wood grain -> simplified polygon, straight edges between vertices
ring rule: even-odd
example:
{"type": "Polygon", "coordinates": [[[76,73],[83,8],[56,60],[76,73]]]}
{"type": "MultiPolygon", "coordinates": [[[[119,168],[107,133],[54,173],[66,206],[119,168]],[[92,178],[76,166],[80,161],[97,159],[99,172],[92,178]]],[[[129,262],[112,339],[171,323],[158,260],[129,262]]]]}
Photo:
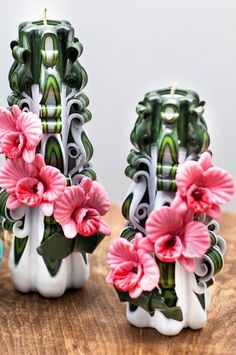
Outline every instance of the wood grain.
{"type": "Polygon", "coordinates": [[[125,304],[120,304],[112,287],[106,284],[104,279],[107,272],[106,263],[106,252],[113,238],[118,236],[123,224],[123,219],[117,206],[113,206],[107,218],[113,230],[112,237],[105,240],[90,258],[91,270],[91,276],[86,288],[79,290],[71,290],[59,299],[45,299],[35,293],[27,294],[21,294],[15,290],[11,282],[10,275],[7,265],[7,251],[5,251],[4,261],[0,269],[1,280],[0,295],[0,354],[106,354],[111,355],[122,354],[205,354],[236,354],[236,258],[236,213],[225,213],[221,222],[221,233],[228,243],[228,247],[224,268],[220,274],[216,276],[216,283],[213,290],[213,301],[206,327],[198,332],[188,329],[183,330],[178,336],[168,337],[161,335],[152,329],[138,329],[128,323],[125,316],[125,304]]]}

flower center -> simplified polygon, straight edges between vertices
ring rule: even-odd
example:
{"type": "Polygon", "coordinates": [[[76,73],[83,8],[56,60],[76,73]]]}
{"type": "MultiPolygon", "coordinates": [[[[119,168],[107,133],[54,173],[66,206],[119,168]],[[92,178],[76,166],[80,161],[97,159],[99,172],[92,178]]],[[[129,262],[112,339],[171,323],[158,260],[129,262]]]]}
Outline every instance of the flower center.
{"type": "Polygon", "coordinates": [[[36,194],[38,191],[38,184],[37,183],[33,185],[32,188],[31,188],[33,193],[36,194]]]}
{"type": "Polygon", "coordinates": [[[30,207],[38,206],[41,203],[44,191],[44,186],[37,178],[27,177],[26,178],[20,179],[17,184],[16,187],[16,194],[17,198],[21,203],[26,205],[30,207]]]}
{"type": "Polygon", "coordinates": [[[166,247],[173,247],[175,244],[176,240],[176,236],[173,236],[173,237],[169,239],[166,243],[166,247]]]}
{"type": "Polygon", "coordinates": [[[197,189],[192,192],[192,197],[193,197],[195,201],[200,201],[202,199],[203,193],[199,190],[197,189]]]}
{"type": "Polygon", "coordinates": [[[138,272],[138,268],[137,267],[133,267],[132,269],[132,273],[133,273],[137,274],[138,272]]]}
{"type": "Polygon", "coordinates": [[[90,236],[97,232],[99,228],[100,222],[100,217],[97,211],[93,209],[84,207],[78,207],[80,208],[76,208],[72,215],[72,217],[75,221],[77,229],[77,232],[84,236],[90,236]]]}

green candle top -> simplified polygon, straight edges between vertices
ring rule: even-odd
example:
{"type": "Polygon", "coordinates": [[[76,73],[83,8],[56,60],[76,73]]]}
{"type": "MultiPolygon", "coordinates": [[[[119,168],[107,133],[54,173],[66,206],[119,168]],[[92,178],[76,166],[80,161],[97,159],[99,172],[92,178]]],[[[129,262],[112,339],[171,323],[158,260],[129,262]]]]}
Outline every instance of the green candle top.
{"type": "Polygon", "coordinates": [[[15,60],[11,68],[9,75],[10,86],[13,92],[21,93],[24,92],[31,97],[31,88],[33,84],[45,85],[42,82],[42,66],[46,69],[54,68],[57,74],[58,81],[64,83],[73,89],[81,90],[87,84],[87,76],[85,71],[82,67],[77,59],[82,53],[83,47],[79,40],[74,35],[74,29],[68,21],[44,20],[29,22],[22,22],[19,27],[19,35],[18,39],[11,42],[12,53],[15,60]]]}

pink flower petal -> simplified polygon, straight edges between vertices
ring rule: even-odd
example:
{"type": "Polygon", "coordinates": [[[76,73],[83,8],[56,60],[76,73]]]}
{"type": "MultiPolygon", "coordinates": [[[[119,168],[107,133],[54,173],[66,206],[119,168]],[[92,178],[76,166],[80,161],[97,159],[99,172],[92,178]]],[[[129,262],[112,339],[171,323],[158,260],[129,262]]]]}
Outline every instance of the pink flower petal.
{"type": "Polygon", "coordinates": [[[39,144],[42,134],[42,124],[40,118],[35,114],[31,112],[21,112],[21,114],[17,117],[16,126],[17,130],[22,132],[25,136],[27,141],[27,147],[30,148],[34,148],[39,144]]]}
{"type": "Polygon", "coordinates": [[[15,195],[16,194],[11,194],[13,195],[9,195],[9,198],[8,196],[6,207],[11,210],[14,209],[15,209],[21,206],[23,204],[19,202],[15,195]]]}
{"type": "Polygon", "coordinates": [[[180,191],[177,191],[174,199],[171,204],[171,206],[172,210],[176,211],[183,216],[185,216],[188,210],[188,206],[186,202],[186,198],[182,197],[179,192],[180,191]]]}
{"type": "Polygon", "coordinates": [[[204,172],[203,178],[203,182],[204,186],[208,188],[211,191],[212,195],[212,199],[215,204],[222,204],[228,202],[231,198],[234,192],[234,185],[232,177],[228,172],[224,170],[219,168],[213,167],[204,172]]]}
{"type": "Polygon", "coordinates": [[[72,219],[70,219],[68,223],[64,224],[62,224],[62,228],[65,236],[66,237],[70,239],[74,238],[77,234],[76,224],[74,220],[72,219]]]}
{"type": "Polygon", "coordinates": [[[138,256],[133,245],[128,241],[124,238],[118,238],[110,247],[108,251],[107,257],[108,263],[113,269],[120,265],[123,262],[127,260],[131,260],[137,262],[138,260],[138,256]]]}
{"type": "Polygon", "coordinates": [[[107,195],[104,188],[103,189],[102,185],[95,181],[93,181],[90,189],[87,193],[87,205],[92,208],[96,209],[98,211],[100,215],[104,215],[108,212],[110,205],[107,195]]]}
{"type": "Polygon", "coordinates": [[[143,290],[141,286],[139,286],[138,282],[129,292],[130,297],[134,299],[139,297],[142,294],[143,290]]]}
{"type": "Polygon", "coordinates": [[[184,225],[185,225],[189,222],[190,222],[194,220],[194,212],[190,209],[188,209],[185,214],[184,216],[183,214],[184,225]]]}
{"type": "Polygon", "coordinates": [[[160,276],[160,274],[159,269],[156,262],[152,256],[151,257],[149,253],[147,253],[142,250],[138,250],[139,261],[140,261],[143,267],[143,272],[144,274],[141,279],[140,284],[141,288],[145,291],[152,291],[156,286],[157,288],[160,276]]]}
{"type": "Polygon", "coordinates": [[[170,207],[163,206],[160,210],[156,210],[152,211],[147,220],[146,225],[146,233],[152,242],[154,242],[160,237],[164,235],[170,234],[173,232],[177,233],[181,230],[183,225],[183,221],[180,217],[178,213],[177,215],[170,207]]]}
{"type": "Polygon", "coordinates": [[[178,260],[188,272],[193,272],[195,269],[195,259],[191,258],[186,258],[188,257],[181,256],[178,260]]]}
{"type": "Polygon", "coordinates": [[[15,192],[16,185],[18,181],[26,177],[35,177],[39,174],[38,173],[37,169],[35,168],[33,164],[26,164],[22,158],[19,158],[15,160],[9,160],[11,159],[6,160],[6,161],[3,166],[0,167],[0,186],[6,190],[7,192],[11,194],[15,192]]]}
{"type": "Polygon", "coordinates": [[[20,156],[25,145],[25,139],[23,135],[18,132],[12,132],[5,135],[2,140],[2,148],[5,155],[10,159],[16,159],[20,156]]]}
{"type": "Polygon", "coordinates": [[[18,105],[13,105],[12,108],[12,113],[14,117],[14,121],[16,122],[18,116],[21,115],[22,112],[18,105]]]}
{"type": "Polygon", "coordinates": [[[100,223],[100,216],[96,210],[92,209],[82,208],[77,208],[73,214],[73,217],[76,223],[77,232],[83,236],[90,236],[94,234],[98,231],[100,223]]]}
{"type": "Polygon", "coordinates": [[[210,245],[210,238],[208,228],[203,224],[202,223],[195,221],[194,221],[187,223],[184,229],[184,246],[182,254],[184,256],[189,258],[202,257],[205,252],[209,249],[210,245]]]}
{"type": "Polygon", "coordinates": [[[43,182],[45,189],[43,196],[43,199],[47,201],[53,201],[59,197],[62,193],[64,190],[66,186],[66,180],[63,174],[61,174],[59,170],[57,168],[50,166],[44,166],[41,170],[39,175],[41,178],[43,182]]]}
{"type": "MultiPolygon", "coordinates": [[[[78,186],[70,186],[65,189],[63,194],[57,199],[55,203],[54,216],[57,222],[63,225],[69,223],[71,220],[71,216],[76,208],[78,208],[84,206],[86,200],[85,197],[84,191],[78,186]]],[[[76,222],[75,225],[76,227],[76,222]]]]}
{"type": "Polygon", "coordinates": [[[44,158],[42,154],[36,154],[35,158],[33,162],[33,164],[38,171],[40,171],[45,165],[45,163],[44,158]]]}
{"type": "Polygon", "coordinates": [[[201,178],[203,172],[202,168],[197,161],[186,161],[185,163],[178,168],[176,176],[176,181],[178,188],[178,190],[182,196],[185,196],[188,188],[190,186],[201,178]]]}
{"type": "Polygon", "coordinates": [[[139,233],[136,233],[134,237],[131,241],[131,242],[136,250],[138,250],[141,242],[143,238],[143,237],[142,233],[138,232],[139,233]]]}
{"type": "Polygon", "coordinates": [[[16,132],[16,125],[14,117],[10,111],[6,109],[1,107],[0,110],[0,143],[3,137],[4,138],[5,135],[9,133],[16,132]]]}
{"type": "Polygon", "coordinates": [[[113,284],[113,275],[114,271],[112,268],[107,275],[106,278],[106,282],[110,284],[113,284]]]}
{"type": "Polygon", "coordinates": [[[50,216],[53,214],[54,204],[51,202],[42,202],[41,201],[40,206],[45,216],[49,217],[50,216]]]}
{"type": "Polygon", "coordinates": [[[139,248],[144,250],[148,252],[154,252],[154,243],[152,242],[151,241],[148,237],[144,237],[143,239],[142,237],[142,241],[141,239],[139,243],[139,248]]]}
{"type": "Polygon", "coordinates": [[[109,226],[104,220],[100,218],[100,222],[98,231],[103,234],[107,235],[108,237],[111,233],[111,231],[109,226]]]}
{"type": "Polygon", "coordinates": [[[207,215],[208,215],[214,219],[218,220],[221,217],[222,213],[220,207],[216,205],[214,205],[206,211],[207,215]]]}
{"type": "Polygon", "coordinates": [[[23,159],[28,163],[32,163],[34,161],[35,157],[35,148],[30,149],[28,148],[24,148],[22,154],[23,159]]]}
{"type": "Polygon", "coordinates": [[[84,177],[81,181],[79,185],[81,189],[82,188],[84,190],[85,194],[87,194],[91,188],[93,183],[92,179],[87,177],[84,177]]]}
{"type": "Polygon", "coordinates": [[[198,161],[198,162],[202,168],[204,170],[202,171],[208,170],[211,166],[212,168],[212,157],[210,153],[209,152],[206,152],[202,153],[199,160],[198,161]]]}

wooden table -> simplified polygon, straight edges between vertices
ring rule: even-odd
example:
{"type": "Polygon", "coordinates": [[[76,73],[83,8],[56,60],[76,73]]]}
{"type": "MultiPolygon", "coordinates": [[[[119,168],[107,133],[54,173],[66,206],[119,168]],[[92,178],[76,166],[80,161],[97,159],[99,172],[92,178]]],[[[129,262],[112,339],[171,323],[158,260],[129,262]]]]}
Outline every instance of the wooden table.
{"type": "Polygon", "coordinates": [[[12,285],[7,265],[7,249],[0,271],[1,278],[0,297],[0,354],[97,354],[119,355],[128,354],[210,354],[231,355],[236,354],[236,241],[236,213],[225,213],[221,222],[221,233],[229,244],[223,271],[215,277],[217,281],[213,290],[213,300],[208,323],[205,328],[199,331],[195,331],[188,329],[183,330],[178,336],[168,337],[161,335],[152,329],[138,329],[128,323],[125,316],[125,305],[120,303],[112,286],[106,284],[104,279],[107,272],[106,261],[106,252],[113,238],[118,236],[123,224],[123,219],[117,206],[113,206],[107,218],[112,228],[112,238],[107,238],[90,258],[91,270],[91,276],[86,288],[79,290],[73,290],[66,292],[64,296],[59,299],[45,299],[35,293],[27,294],[22,294],[16,291],[12,285]]]}

